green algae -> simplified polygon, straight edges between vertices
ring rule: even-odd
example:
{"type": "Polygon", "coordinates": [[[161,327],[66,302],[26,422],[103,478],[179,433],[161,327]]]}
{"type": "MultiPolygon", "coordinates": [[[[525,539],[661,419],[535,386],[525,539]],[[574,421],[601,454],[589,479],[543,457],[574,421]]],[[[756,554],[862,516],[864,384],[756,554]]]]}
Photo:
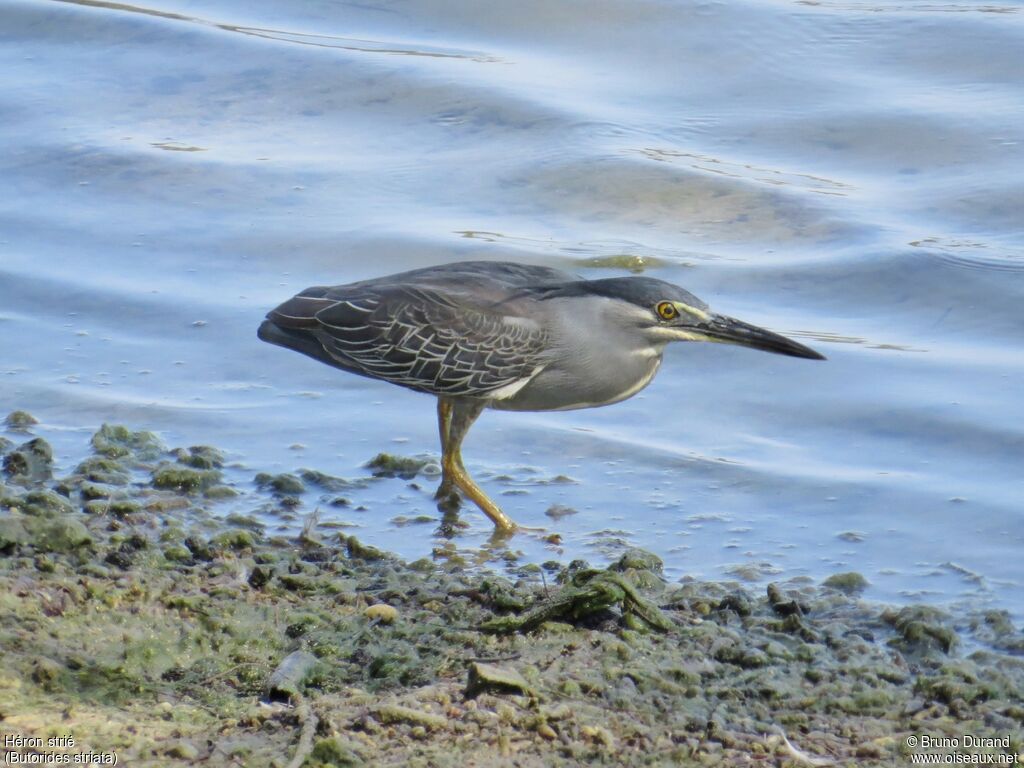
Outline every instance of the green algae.
{"type": "Polygon", "coordinates": [[[426,459],[399,456],[385,453],[380,453],[370,460],[365,466],[370,469],[375,477],[396,477],[404,479],[413,479],[430,461],[426,459]]]}
{"type": "Polygon", "coordinates": [[[180,448],[175,452],[178,462],[197,469],[209,470],[223,468],[225,461],[224,453],[210,446],[193,446],[185,450],[180,448]]]}
{"type": "Polygon", "coordinates": [[[47,489],[35,489],[16,497],[5,497],[4,506],[34,517],[52,517],[70,513],[74,511],[70,501],[58,493],[47,489]]]}
{"type": "Polygon", "coordinates": [[[39,423],[37,419],[28,412],[21,410],[16,410],[11,412],[5,417],[4,422],[5,426],[12,430],[24,430],[39,423]]]}
{"type": "Polygon", "coordinates": [[[624,269],[634,273],[640,273],[649,268],[657,268],[665,266],[666,262],[655,257],[632,254],[614,254],[616,255],[591,257],[580,261],[580,266],[587,268],[624,269]]]}
{"type": "Polygon", "coordinates": [[[310,754],[303,763],[303,768],[346,768],[350,766],[362,766],[366,764],[365,755],[358,748],[336,736],[332,736],[316,742],[310,754]]]}
{"type": "Polygon", "coordinates": [[[167,547],[162,550],[165,559],[173,563],[188,563],[192,561],[192,553],[187,547],[180,545],[173,545],[167,547]]]}
{"type": "Polygon", "coordinates": [[[70,552],[92,544],[92,537],[89,531],[81,521],[71,515],[54,518],[48,518],[35,521],[26,521],[33,545],[38,551],[47,552],[70,552]]]}
{"type": "Polygon", "coordinates": [[[661,562],[654,556],[647,560],[632,559],[635,555],[628,553],[606,571],[582,570],[573,576],[569,584],[552,597],[544,600],[521,615],[491,619],[481,625],[481,630],[498,633],[527,632],[546,622],[562,619],[575,622],[605,611],[614,606],[621,607],[625,626],[632,629],[650,629],[668,631],[674,628],[673,622],[640,594],[636,582],[646,583],[646,576],[652,574],[648,569],[656,559],[659,569],[661,562]]]}
{"type": "Polygon", "coordinates": [[[528,682],[517,670],[481,662],[470,663],[466,693],[467,698],[473,698],[484,692],[511,693],[526,695],[535,695],[528,682]]]}
{"type": "Polygon", "coordinates": [[[29,543],[30,537],[28,532],[20,521],[15,517],[0,517],[0,554],[9,554],[24,545],[29,543]]]}
{"type": "Polygon", "coordinates": [[[211,500],[223,500],[237,497],[239,494],[234,488],[224,485],[214,485],[205,489],[203,492],[204,497],[211,500]]]}
{"type": "Polygon", "coordinates": [[[959,642],[955,631],[947,624],[948,616],[940,610],[926,606],[909,606],[896,610],[883,611],[882,619],[894,627],[899,635],[890,641],[893,645],[914,653],[926,653],[937,650],[945,654],[950,653],[959,642]]]}
{"type": "Polygon", "coordinates": [[[386,559],[388,555],[380,549],[364,544],[354,536],[348,536],[340,535],[340,540],[344,546],[346,554],[350,559],[360,561],[378,561],[386,559]]]}
{"type": "Polygon", "coordinates": [[[216,470],[199,470],[181,466],[176,464],[164,463],[153,470],[152,477],[152,483],[154,488],[172,490],[187,493],[197,493],[211,487],[220,482],[222,474],[216,470]]]}
{"type": "Polygon", "coordinates": [[[303,482],[316,486],[326,491],[335,493],[365,486],[365,480],[349,480],[327,474],[317,470],[309,469],[300,469],[299,476],[303,482]]]}
{"type": "Polygon", "coordinates": [[[856,572],[848,572],[844,573],[834,574],[823,581],[823,586],[840,591],[846,594],[859,594],[865,590],[870,584],[864,576],[856,572]]]}
{"type": "Polygon", "coordinates": [[[9,483],[28,487],[49,481],[52,477],[53,461],[52,448],[44,438],[35,438],[6,453],[3,458],[3,471],[9,483]]]}
{"type": "Polygon", "coordinates": [[[294,475],[287,473],[272,475],[265,473],[258,473],[254,479],[256,485],[262,489],[268,489],[276,494],[283,495],[299,495],[305,493],[306,489],[304,485],[300,479],[294,475]]]}
{"type": "Polygon", "coordinates": [[[256,543],[256,539],[251,531],[244,529],[232,529],[217,534],[210,539],[209,546],[221,549],[230,549],[235,550],[250,549],[254,547],[256,543]]]}
{"type": "Polygon", "coordinates": [[[123,519],[139,513],[142,509],[140,504],[128,498],[103,498],[86,501],[82,510],[91,515],[108,516],[123,519]]]}
{"type": "Polygon", "coordinates": [[[75,468],[75,475],[79,475],[92,482],[107,485],[122,486],[128,484],[131,479],[131,474],[119,461],[103,456],[92,456],[83,461],[75,468]]]}
{"type": "Polygon", "coordinates": [[[97,432],[91,438],[93,448],[96,453],[111,459],[125,458],[130,457],[137,461],[153,461],[165,453],[166,449],[164,445],[154,433],[147,431],[132,431],[122,425],[103,424],[97,432]]]}

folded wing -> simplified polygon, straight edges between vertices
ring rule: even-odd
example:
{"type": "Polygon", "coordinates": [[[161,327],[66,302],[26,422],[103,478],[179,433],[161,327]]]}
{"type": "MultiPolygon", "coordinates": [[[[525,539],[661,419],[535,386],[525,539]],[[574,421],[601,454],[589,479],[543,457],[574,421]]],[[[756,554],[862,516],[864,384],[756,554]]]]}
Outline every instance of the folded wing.
{"type": "Polygon", "coordinates": [[[536,322],[508,314],[500,304],[484,305],[469,303],[462,297],[442,290],[404,285],[386,285],[374,288],[357,285],[309,288],[272,311],[260,331],[261,339],[286,346],[339,368],[425,392],[446,396],[501,397],[527,383],[542,367],[547,334],[536,322]]]}

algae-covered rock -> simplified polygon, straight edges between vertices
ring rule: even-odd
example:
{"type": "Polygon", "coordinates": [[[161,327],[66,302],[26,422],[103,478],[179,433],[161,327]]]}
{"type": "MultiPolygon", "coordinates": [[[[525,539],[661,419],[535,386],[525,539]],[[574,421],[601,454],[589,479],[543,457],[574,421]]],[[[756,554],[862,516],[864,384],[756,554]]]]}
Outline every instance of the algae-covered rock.
{"type": "Polygon", "coordinates": [[[368,462],[365,466],[372,471],[375,477],[398,477],[404,479],[413,479],[431,460],[411,457],[405,457],[384,453],[380,453],[368,462]]]}
{"type": "Polygon", "coordinates": [[[52,659],[44,657],[41,657],[34,660],[31,672],[31,679],[44,690],[51,691],[56,691],[60,689],[65,670],[63,665],[52,659]]]}
{"type": "Polygon", "coordinates": [[[559,504],[551,505],[545,512],[545,515],[556,520],[569,516],[578,514],[578,510],[571,507],[559,504]]]}
{"type": "Polygon", "coordinates": [[[972,616],[969,623],[972,631],[977,639],[999,649],[1024,656],[1024,633],[1015,627],[1008,612],[1004,610],[985,610],[972,616]]]}
{"type": "Polygon", "coordinates": [[[104,498],[87,501],[83,508],[87,514],[107,516],[122,519],[140,512],[142,508],[139,504],[128,498],[104,498]]]}
{"type": "Polygon", "coordinates": [[[39,423],[37,419],[28,412],[21,410],[16,410],[9,413],[4,420],[6,427],[12,430],[26,430],[30,427],[39,423]]]}
{"type": "Polygon", "coordinates": [[[163,549],[163,557],[170,562],[179,563],[188,563],[192,561],[192,553],[187,547],[179,545],[171,545],[163,549]]]}
{"type": "Polygon", "coordinates": [[[183,542],[196,560],[207,561],[212,561],[214,556],[208,543],[197,536],[189,536],[183,542]]]}
{"type": "Polygon", "coordinates": [[[229,486],[223,485],[214,485],[203,490],[204,497],[211,500],[221,500],[238,497],[238,492],[229,486]]]}
{"type": "Polygon", "coordinates": [[[178,455],[178,461],[191,467],[198,469],[219,469],[223,467],[225,460],[223,453],[217,449],[210,446],[192,446],[186,451],[181,451],[178,455]]]}
{"type": "Polygon", "coordinates": [[[233,529],[215,535],[210,541],[211,546],[218,549],[230,549],[234,550],[249,549],[255,545],[255,540],[253,535],[250,531],[242,529],[233,529]]]}
{"type": "Polygon", "coordinates": [[[216,470],[199,470],[186,467],[177,464],[163,463],[154,470],[152,476],[152,483],[155,488],[170,490],[186,493],[197,493],[220,482],[221,476],[220,472],[216,470]]]}
{"type": "Polygon", "coordinates": [[[642,590],[660,590],[664,588],[665,584],[663,576],[663,561],[656,555],[640,548],[632,548],[623,553],[618,560],[609,566],[609,570],[625,574],[633,585],[642,590]]]}
{"type": "Polygon", "coordinates": [[[272,701],[288,701],[301,693],[306,682],[312,674],[319,661],[316,656],[304,651],[295,651],[284,658],[268,679],[266,685],[266,697],[272,701]]]}
{"type": "Polygon", "coordinates": [[[29,531],[32,535],[32,541],[36,548],[42,551],[59,552],[70,552],[90,544],[92,540],[90,533],[80,521],[70,516],[65,516],[51,519],[43,518],[30,525],[29,531]]]}
{"type": "Polygon", "coordinates": [[[243,528],[258,533],[262,534],[266,527],[266,525],[250,515],[244,515],[236,513],[231,513],[224,519],[225,523],[238,528],[243,528]]]}
{"type": "Polygon", "coordinates": [[[393,723],[407,723],[431,729],[437,729],[444,728],[448,723],[447,718],[425,711],[399,705],[386,705],[377,708],[377,716],[380,721],[386,724],[393,723]]]}
{"type": "Polygon", "coordinates": [[[847,572],[843,573],[834,574],[824,580],[823,586],[851,595],[859,594],[865,590],[870,585],[867,579],[859,573],[855,572],[847,572]]]}
{"type": "Polygon", "coordinates": [[[465,693],[468,698],[472,698],[484,692],[527,695],[532,695],[532,691],[527,681],[517,670],[488,663],[474,662],[469,666],[469,674],[465,693]]]}
{"type": "Polygon", "coordinates": [[[317,470],[307,469],[299,469],[299,475],[304,482],[318,487],[330,492],[335,493],[364,486],[366,482],[352,481],[330,475],[317,470]]]}
{"type": "Polygon", "coordinates": [[[46,482],[52,478],[53,457],[52,448],[44,438],[35,438],[26,442],[3,457],[3,471],[8,477],[8,482],[27,487],[46,482]]]}
{"type": "Polygon", "coordinates": [[[741,617],[746,617],[751,615],[752,609],[751,601],[748,595],[740,589],[729,594],[722,598],[718,605],[718,610],[722,611],[731,610],[741,617]]]}
{"type": "Polygon", "coordinates": [[[283,473],[275,475],[271,475],[267,473],[258,473],[254,479],[257,486],[263,489],[268,489],[279,495],[299,495],[305,493],[306,489],[304,485],[300,479],[294,475],[289,473],[283,473]]]}
{"type": "Polygon", "coordinates": [[[166,750],[166,755],[172,758],[191,761],[196,760],[200,754],[199,748],[192,742],[185,740],[181,740],[170,746],[166,750]]]}
{"type": "Polygon", "coordinates": [[[85,481],[81,484],[80,491],[82,498],[86,500],[105,499],[111,496],[116,490],[112,487],[97,483],[85,481]]]}
{"type": "Polygon", "coordinates": [[[22,523],[16,517],[0,517],[0,554],[8,554],[17,548],[26,544],[30,541],[29,535],[22,523]]]}
{"type": "Polygon", "coordinates": [[[653,629],[660,631],[669,631],[675,628],[674,623],[654,605],[642,597],[629,575],[610,569],[605,571],[583,570],[575,573],[557,594],[519,615],[492,619],[480,625],[480,630],[501,634],[530,631],[548,622],[564,620],[575,622],[617,606],[621,609],[624,623],[628,628],[640,630],[653,629]]]}
{"type": "Polygon", "coordinates": [[[764,652],[757,649],[746,648],[739,645],[723,645],[715,652],[714,657],[716,661],[735,665],[744,669],[753,669],[769,665],[769,658],[764,652]]]}
{"type": "Polygon", "coordinates": [[[75,469],[75,474],[81,476],[86,480],[100,484],[122,486],[128,484],[131,479],[131,475],[127,468],[117,460],[101,456],[92,456],[81,462],[75,469]]]}
{"type": "Polygon", "coordinates": [[[36,516],[51,516],[69,514],[74,511],[70,502],[64,497],[54,491],[46,490],[34,490],[26,494],[23,499],[24,503],[22,510],[25,514],[36,516]]]}
{"type": "Polygon", "coordinates": [[[361,750],[356,745],[343,741],[337,737],[330,737],[319,740],[315,743],[311,752],[303,764],[303,768],[346,768],[366,765],[366,760],[361,750]]]}
{"type": "Polygon", "coordinates": [[[381,603],[369,606],[363,611],[363,615],[369,620],[384,624],[390,624],[394,623],[398,616],[398,611],[393,606],[381,603]]]}
{"type": "Polygon", "coordinates": [[[522,612],[526,607],[523,594],[518,592],[508,580],[496,576],[485,578],[480,584],[479,590],[482,600],[486,600],[488,605],[499,611],[504,611],[522,612]]]}
{"type": "MultiPolygon", "coordinates": [[[[928,700],[938,701],[948,705],[961,701],[969,704],[1003,697],[1008,694],[999,683],[991,680],[985,681],[979,678],[977,669],[965,662],[945,664],[936,676],[920,676],[915,680],[914,691],[928,700]]],[[[1019,695],[1019,690],[1009,695],[1019,695]]]]}
{"type": "Polygon", "coordinates": [[[881,617],[900,634],[890,642],[907,651],[921,653],[938,650],[945,654],[949,653],[958,645],[958,639],[955,631],[947,625],[948,615],[938,609],[926,606],[908,606],[897,610],[889,609],[883,612],[881,617]]]}
{"type": "Polygon", "coordinates": [[[659,575],[663,573],[664,565],[660,557],[648,551],[638,548],[631,548],[622,554],[618,560],[608,567],[612,570],[623,572],[648,571],[659,575]]]}
{"type": "Polygon", "coordinates": [[[104,562],[117,567],[123,570],[128,570],[133,565],[134,559],[131,552],[128,552],[118,549],[108,552],[104,557],[104,562]]]}
{"type": "Polygon", "coordinates": [[[99,430],[92,437],[91,442],[96,453],[111,458],[131,457],[138,461],[151,461],[156,459],[166,452],[166,448],[153,432],[141,431],[134,432],[122,425],[103,424],[99,430]]]}
{"type": "Polygon", "coordinates": [[[348,557],[354,560],[372,561],[385,559],[387,554],[376,548],[362,543],[354,536],[344,536],[343,534],[338,537],[345,546],[348,557]]]}
{"type": "Polygon", "coordinates": [[[801,616],[806,613],[806,608],[799,601],[784,594],[778,584],[774,583],[769,583],[766,588],[766,592],[769,604],[774,612],[781,616],[787,616],[794,615],[801,616]]]}

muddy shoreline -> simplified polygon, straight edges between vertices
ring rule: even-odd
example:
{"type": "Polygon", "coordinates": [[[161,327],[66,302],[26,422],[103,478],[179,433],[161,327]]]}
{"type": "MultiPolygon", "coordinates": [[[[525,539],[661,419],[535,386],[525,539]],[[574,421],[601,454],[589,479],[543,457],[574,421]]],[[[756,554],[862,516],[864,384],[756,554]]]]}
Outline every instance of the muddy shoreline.
{"type": "MultiPolygon", "coordinates": [[[[218,510],[227,497],[287,510],[301,477],[258,474],[248,488],[224,482],[222,453],[210,446],[170,449],[150,433],[105,424],[69,475],[56,477],[47,441],[32,435],[32,416],[17,411],[8,417],[0,477],[0,753],[28,765],[116,758],[121,765],[480,765],[907,765],[914,753],[961,755],[960,764],[989,754],[1008,763],[1024,750],[1024,634],[998,609],[950,613],[925,605],[894,607],[862,602],[863,576],[845,572],[817,584],[804,580],[774,583],[761,592],[735,582],[666,583],[658,557],[633,549],[603,570],[579,561],[523,569],[519,577],[467,568],[455,558],[407,563],[313,519],[297,538],[271,535],[257,518],[218,510]]],[[[346,480],[322,475],[311,480],[342,491],[346,480]]]]}

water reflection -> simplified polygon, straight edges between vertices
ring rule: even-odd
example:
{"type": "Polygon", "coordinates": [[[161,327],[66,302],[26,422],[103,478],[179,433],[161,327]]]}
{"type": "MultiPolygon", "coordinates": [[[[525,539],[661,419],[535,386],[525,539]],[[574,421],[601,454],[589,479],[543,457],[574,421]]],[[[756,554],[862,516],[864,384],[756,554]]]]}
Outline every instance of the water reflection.
{"type": "Polygon", "coordinates": [[[993,244],[975,240],[935,237],[929,237],[909,242],[910,246],[928,251],[946,263],[967,268],[1017,272],[1024,271],[1024,248],[1017,245],[993,244]]]}
{"type": "Polygon", "coordinates": [[[652,159],[662,162],[677,162],[696,170],[739,179],[745,179],[780,186],[794,186],[817,194],[845,196],[855,188],[849,184],[808,174],[793,173],[762,167],[747,163],[737,163],[704,155],[666,149],[642,148],[634,151],[652,159]]]}

